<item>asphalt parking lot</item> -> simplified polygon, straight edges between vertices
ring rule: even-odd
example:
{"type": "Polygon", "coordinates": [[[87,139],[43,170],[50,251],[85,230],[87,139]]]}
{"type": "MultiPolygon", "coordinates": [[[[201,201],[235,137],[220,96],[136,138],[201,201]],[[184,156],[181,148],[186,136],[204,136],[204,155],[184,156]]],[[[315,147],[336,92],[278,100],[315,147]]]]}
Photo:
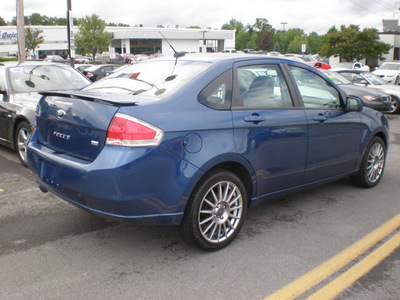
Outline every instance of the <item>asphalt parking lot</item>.
{"type": "MultiPolygon", "coordinates": [[[[22,166],[14,152],[0,146],[0,299],[231,299],[262,299],[282,289],[294,292],[301,288],[295,282],[318,268],[319,282],[312,284],[295,299],[304,299],[323,289],[349,271],[356,271],[356,266],[381,246],[387,245],[400,231],[397,221],[365,251],[357,251],[355,257],[348,255],[349,262],[335,271],[334,258],[353,246],[358,250],[365,246],[362,242],[373,231],[400,215],[400,115],[390,116],[391,140],[385,173],[381,183],[373,189],[356,188],[346,179],[297,194],[277,201],[269,202],[248,211],[247,219],[237,239],[225,249],[213,253],[204,252],[190,246],[183,241],[174,227],[146,227],[121,224],[90,215],[68,204],[49,193],[43,194],[38,188],[30,171],[22,166]]],[[[337,295],[336,299],[400,299],[400,243],[395,239],[394,251],[378,258],[376,268],[370,263],[364,271],[359,271],[355,281],[337,295]]]]}

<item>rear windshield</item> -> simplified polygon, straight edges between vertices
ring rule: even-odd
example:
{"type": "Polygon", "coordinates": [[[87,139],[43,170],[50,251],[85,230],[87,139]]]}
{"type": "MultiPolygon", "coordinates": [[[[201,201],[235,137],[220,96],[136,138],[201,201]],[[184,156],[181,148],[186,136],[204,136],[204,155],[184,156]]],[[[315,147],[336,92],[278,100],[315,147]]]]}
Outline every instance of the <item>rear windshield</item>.
{"type": "Polygon", "coordinates": [[[88,80],[80,73],[72,68],[53,65],[31,65],[27,66],[20,66],[9,68],[7,69],[11,87],[15,93],[39,92],[43,91],[66,90],[72,90],[79,89],[89,84],[88,80]]]}
{"type": "Polygon", "coordinates": [[[189,61],[179,60],[178,61],[172,60],[171,61],[154,59],[142,62],[123,69],[101,80],[95,82],[84,89],[84,91],[139,95],[154,96],[161,98],[168,94],[177,90],[212,65],[208,62],[189,61]]]}

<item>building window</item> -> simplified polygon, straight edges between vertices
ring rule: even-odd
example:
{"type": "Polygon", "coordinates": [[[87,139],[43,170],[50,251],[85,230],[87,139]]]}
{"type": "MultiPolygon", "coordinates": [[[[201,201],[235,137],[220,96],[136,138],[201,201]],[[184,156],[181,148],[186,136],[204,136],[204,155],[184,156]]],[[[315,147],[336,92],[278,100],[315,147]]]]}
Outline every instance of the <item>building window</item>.
{"type": "Polygon", "coordinates": [[[393,61],[394,60],[400,60],[400,48],[398,47],[394,47],[393,61]]]}

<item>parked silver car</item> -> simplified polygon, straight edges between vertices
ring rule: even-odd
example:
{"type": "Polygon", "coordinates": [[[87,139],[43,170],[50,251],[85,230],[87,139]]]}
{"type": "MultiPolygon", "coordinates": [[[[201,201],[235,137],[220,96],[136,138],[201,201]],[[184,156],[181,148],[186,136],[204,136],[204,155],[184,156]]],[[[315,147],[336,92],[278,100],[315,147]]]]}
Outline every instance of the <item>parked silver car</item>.
{"type": "Polygon", "coordinates": [[[8,64],[4,63],[0,64],[0,145],[15,149],[23,165],[26,165],[26,145],[35,124],[35,112],[37,103],[41,97],[40,92],[60,90],[72,90],[79,89],[91,83],[83,74],[69,66],[57,63],[31,62],[26,62],[18,65],[15,63],[8,64]]]}

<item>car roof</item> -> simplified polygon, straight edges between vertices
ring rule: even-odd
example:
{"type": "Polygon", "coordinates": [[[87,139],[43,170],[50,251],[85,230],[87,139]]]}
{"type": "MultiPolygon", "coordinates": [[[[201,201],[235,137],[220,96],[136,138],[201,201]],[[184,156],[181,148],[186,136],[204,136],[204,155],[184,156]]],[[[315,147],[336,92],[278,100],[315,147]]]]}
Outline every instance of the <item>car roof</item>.
{"type": "MultiPolygon", "coordinates": [[[[364,70],[351,69],[347,69],[345,70],[338,70],[335,72],[342,73],[356,73],[360,74],[365,73],[372,73],[364,70]]],[[[334,69],[333,71],[335,71],[334,69]]]]}
{"type": "Polygon", "coordinates": [[[0,63],[0,67],[11,67],[16,66],[18,65],[18,61],[5,61],[0,63]]]}
{"type": "Polygon", "coordinates": [[[48,66],[52,65],[55,66],[68,67],[67,65],[54,62],[36,61],[24,61],[26,62],[19,63],[18,66],[40,66],[38,65],[44,66],[48,66]]]}

